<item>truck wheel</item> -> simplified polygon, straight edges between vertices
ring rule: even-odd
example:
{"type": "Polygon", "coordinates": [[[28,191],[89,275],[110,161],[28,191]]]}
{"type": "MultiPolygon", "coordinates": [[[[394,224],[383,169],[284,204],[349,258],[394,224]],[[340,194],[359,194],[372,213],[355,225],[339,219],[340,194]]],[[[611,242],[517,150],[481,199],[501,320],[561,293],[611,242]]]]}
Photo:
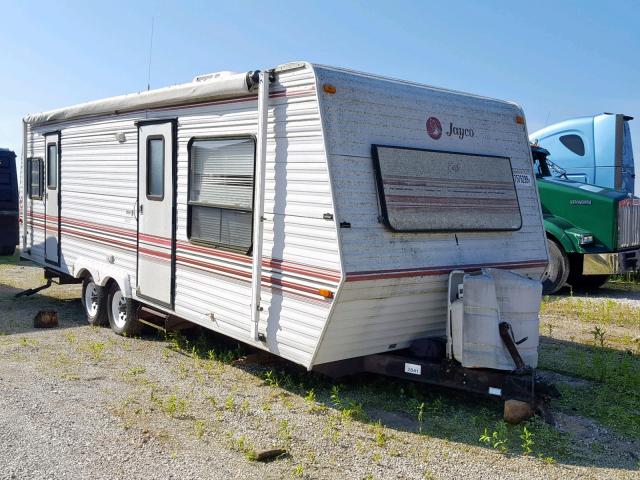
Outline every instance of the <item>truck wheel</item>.
{"type": "Polygon", "coordinates": [[[87,320],[90,325],[97,326],[102,326],[108,324],[107,307],[107,295],[106,288],[96,284],[90,275],[83,280],[82,293],[82,302],[84,307],[87,320]]]}
{"type": "Polygon", "coordinates": [[[108,305],[108,316],[111,329],[117,334],[131,336],[137,335],[141,329],[141,324],[138,320],[137,315],[137,309],[134,300],[124,296],[116,282],[113,281],[109,289],[107,305],[108,305]]]}
{"type": "Polygon", "coordinates": [[[569,279],[569,283],[576,289],[591,290],[597,289],[603,285],[607,282],[610,276],[608,275],[577,275],[574,277],[569,279]]]}
{"type": "Polygon", "coordinates": [[[560,246],[554,241],[550,239],[547,239],[549,254],[549,263],[542,282],[543,286],[543,294],[546,295],[554,294],[564,286],[569,275],[569,261],[567,256],[560,246]]]}

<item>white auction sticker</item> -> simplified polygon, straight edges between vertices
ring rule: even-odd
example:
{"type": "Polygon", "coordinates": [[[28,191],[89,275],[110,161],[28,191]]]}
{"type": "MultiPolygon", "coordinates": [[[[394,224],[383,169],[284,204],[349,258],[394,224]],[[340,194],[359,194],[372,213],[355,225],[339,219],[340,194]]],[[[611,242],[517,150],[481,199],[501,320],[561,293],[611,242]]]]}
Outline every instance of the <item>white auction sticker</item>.
{"type": "Polygon", "coordinates": [[[421,365],[413,364],[409,363],[405,363],[405,367],[404,369],[405,373],[407,373],[417,375],[421,375],[421,365]]]}
{"type": "Polygon", "coordinates": [[[532,186],[533,183],[531,175],[527,174],[513,174],[514,181],[516,185],[532,186]]]}

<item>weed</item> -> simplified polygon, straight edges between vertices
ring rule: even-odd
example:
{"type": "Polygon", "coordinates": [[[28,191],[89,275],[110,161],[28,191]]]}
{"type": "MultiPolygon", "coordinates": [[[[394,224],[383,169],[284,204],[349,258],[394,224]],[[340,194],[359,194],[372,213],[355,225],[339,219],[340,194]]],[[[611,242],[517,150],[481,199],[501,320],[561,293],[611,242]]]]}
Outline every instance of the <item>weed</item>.
{"type": "Polygon", "coordinates": [[[289,448],[291,440],[292,430],[287,419],[283,419],[278,422],[278,436],[285,446],[285,448],[289,448]]]}
{"type": "Polygon", "coordinates": [[[77,338],[75,334],[72,332],[66,332],[65,335],[65,337],[68,342],[68,343],[73,344],[77,342],[77,338]]]}
{"type": "Polygon", "coordinates": [[[278,388],[280,385],[279,386],[279,381],[277,377],[271,369],[264,374],[264,378],[265,384],[269,386],[274,388],[278,388]]]}
{"type": "Polygon", "coordinates": [[[140,366],[141,367],[133,367],[129,368],[127,373],[132,376],[135,376],[143,374],[147,371],[146,370],[145,368],[140,366]]]}
{"type": "Polygon", "coordinates": [[[525,425],[520,436],[521,441],[522,439],[521,447],[524,454],[527,455],[531,454],[533,451],[532,447],[534,446],[533,435],[530,430],[528,430],[526,425],[525,425]]]}
{"type": "Polygon", "coordinates": [[[249,442],[247,441],[246,436],[242,435],[233,441],[233,445],[234,449],[235,449],[243,454],[247,460],[252,461],[256,461],[256,454],[254,446],[249,442]]]}
{"type": "Polygon", "coordinates": [[[385,446],[387,440],[387,436],[384,431],[384,427],[382,425],[380,419],[373,425],[374,437],[374,441],[377,446],[381,447],[385,446]]]}
{"type": "Polygon", "coordinates": [[[605,343],[605,336],[606,332],[596,325],[589,333],[594,336],[594,345],[603,348],[605,343]]]}
{"type": "Polygon", "coordinates": [[[343,418],[347,420],[353,420],[366,421],[368,418],[362,404],[347,398],[342,398],[340,394],[340,386],[333,385],[331,390],[330,397],[332,403],[341,413],[343,418]]]}
{"type": "Polygon", "coordinates": [[[185,399],[179,398],[174,393],[165,399],[162,405],[164,410],[166,414],[173,417],[180,416],[184,415],[187,407],[187,402],[185,399]]]}
{"type": "Polygon", "coordinates": [[[485,428],[482,435],[480,436],[479,441],[486,444],[490,445],[494,449],[504,453],[508,450],[509,442],[507,436],[507,427],[505,421],[501,421],[496,424],[496,429],[490,435],[487,428],[485,428]]]}
{"type": "Polygon", "coordinates": [[[421,433],[422,435],[422,431],[424,420],[425,408],[425,404],[426,403],[422,402],[418,405],[417,412],[417,417],[419,425],[419,433],[421,433]]]}
{"type": "Polygon", "coordinates": [[[230,410],[234,409],[235,403],[235,401],[233,397],[229,395],[226,399],[225,401],[224,408],[226,410],[230,410]]]}
{"type": "Polygon", "coordinates": [[[304,473],[303,467],[301,464],[297,464],[292,470],[292,475],[295,477],[303,477],[304,473]]]}
{"type": "Polygon", "coordinates": [[[105,347],[105,342],[92,341],[87,343],[86,347],[84,349],[90,354],[94,361],[99,362],[102,358],[104,353],[105,347]]]}
{"type": "Polygon", "coordinates": [[[205,424],[204,420],[199,420],[194,421],[194,433],[196,437],[196,438],[200,439],[204,436],[205,430],[205,424]]]}

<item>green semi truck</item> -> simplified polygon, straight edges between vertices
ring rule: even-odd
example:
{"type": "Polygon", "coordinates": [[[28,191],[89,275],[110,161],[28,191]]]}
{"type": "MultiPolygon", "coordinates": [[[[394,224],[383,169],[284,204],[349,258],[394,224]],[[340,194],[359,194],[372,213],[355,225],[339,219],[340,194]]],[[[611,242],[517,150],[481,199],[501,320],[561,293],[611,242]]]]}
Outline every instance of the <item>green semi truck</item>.
{"type": "Polygon", "coordinates": [[[532,145],[532,154],[548,242],[549,264],[543,283],[543,293],[552,295],[567,284],[579,289],[594,289],[604,284],[611,275],[637,270],[640,266],[640,199],[623,192],[570,180],[564,175],[561,169],[548,160],[549,152],[543,148],[532,145]]]}

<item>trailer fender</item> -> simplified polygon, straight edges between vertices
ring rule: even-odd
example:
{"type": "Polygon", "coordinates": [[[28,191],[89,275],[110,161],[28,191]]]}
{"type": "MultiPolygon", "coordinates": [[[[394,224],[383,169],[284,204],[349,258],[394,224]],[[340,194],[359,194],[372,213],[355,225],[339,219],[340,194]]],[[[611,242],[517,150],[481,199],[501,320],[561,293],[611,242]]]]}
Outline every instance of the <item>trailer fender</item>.
{"type": "Polygon", "coordinates": [[[73,266],[72,272],[75,278],[81,278],[86,272],[90,273],[95,283],[100,286],[105,286],[112,279],[117,283],[126,298],[131,298],[132,293],[129,276],[127,272],[120,268],[111,264],[101,262],[97,262],[93,259],[79,257],[75,262],[73,266]]]}

